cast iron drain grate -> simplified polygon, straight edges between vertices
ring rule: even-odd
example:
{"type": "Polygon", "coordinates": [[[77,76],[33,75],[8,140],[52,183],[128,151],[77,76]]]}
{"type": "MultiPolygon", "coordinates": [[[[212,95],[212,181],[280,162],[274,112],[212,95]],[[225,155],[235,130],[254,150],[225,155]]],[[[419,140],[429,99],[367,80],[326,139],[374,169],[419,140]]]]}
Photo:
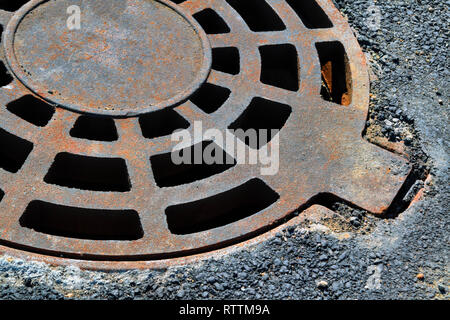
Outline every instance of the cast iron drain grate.
{"type": "MultiPolygon", "coordinates": [[[[369,87],[367,68],[362,52],[347,23],[329,0],[246,0],[189,0],[185,1],[145,0],[79,1],[82,17],[81,30],[68,30],[66,13],[73,0],[33,0],[20,7],[0,5],[0,22],[3,27],[2,57],[0,98],[0,242],[6,247],[52,256],[94,260],[98,263],[160,259],[203,252],[245,240],[274,226],[299,208],[306,208],[317,195],[330,194],[376,214],[387,210],[409,173],[407,161],[365,141],[362,135],[368,111],[369,87]],[[262,165],[238,165],[233,157],[224,165],[174,165],[169,158],[175,144],[169,137],[174,130],[186,129],[193,134],[195,121],[202,121],[203,131],[213,128],[226,132],[230,129],[279,129],[279,172],[274,175],[261,175],[262,165]]],[[[214,147],[221,153],[226,147],[218,141],[203,141],[200,137],[185,149],[214,147]]],[[[243,139],[236,142],[248,152],[249,148],[243,139]]],[[[270,150],[276,142],[272,140],[266,143],[270,150]]]]}

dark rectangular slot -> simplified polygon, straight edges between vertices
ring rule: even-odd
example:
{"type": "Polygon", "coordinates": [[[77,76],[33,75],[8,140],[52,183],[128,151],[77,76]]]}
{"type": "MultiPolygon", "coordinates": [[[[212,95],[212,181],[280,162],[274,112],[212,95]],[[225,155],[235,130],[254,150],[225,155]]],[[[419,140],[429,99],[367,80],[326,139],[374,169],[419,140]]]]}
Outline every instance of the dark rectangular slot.
{"type": "Polygon", "coordinates": [[[234,75],[238,74],[240,71],[240,57],[239,50],[234,47],[222,47],[218,48],[212,48],[212,69],[227,73],[234,75]]]}
{"type": "Polygon", "coordinates": [[[281,44],[277,45],[266,45],[259,48],[262,63],[261,68],[261,77],[260,79],[262,83],[285,89],[292,91],[297,91],[299,88],[299,67],[297,51],[294,45],[288,44],[281,44]]]}
{"type": "Polygon", "coordinates": [[[168,207],[165,212],[167,217],[167,221],[170,231],[175,234],[189,234],[203,231],[223,226],[243,219],[257,213],[273,204],[279,199],[279,195],[263,182],[262,180],[255,178],[233,189],[208,198],[188,203],[181,204],[168,207]]]}
{"type": "Polygon", "coordinates": [[[35,231],[51,235],[71,238],[93,240],[136,240],[143,237],[143,231],[138,213],[133,210],[107,210],[79,208],[59,205],[36,200],[30,203],[23,214],[20,219],[20,225],[23,227],[35,230],[35,231]]]}
{"type": "Polygon", "coordinates": [[[16,11],[22,7],[25,4],[31,0],[1,0],[0,3],[0,9],[11,12],[16,11]]]}
{"type": "Polygon", "coordinates": [[[182,117],[179,113],[172,109],[165,108],[165,109],[160,110],[148,113],[143,115],[139,118],[139,122],[141,127],[142,133],[145,138],[151,139],[172,134],[174,131],[189,128],[190,124],[186,119],[182,117]]]}
{"type": "Polygon", "coordinates": [[[204,31],[208,34],[219,34],[231,32],[228,26],[222,18],[213,10],[208,8],[193,15],[193,16],[202,27],[204,31]]]}
{"type": "Polygon", "coordinates": [[[239,139],[247,144],[250,148],[257,149],[262,147],[273,139],[272,130],[282,130],[292,111],[292,108],[288,105],[258,97],[252,99],[250,105],[245,110],[229,127],[229,129],[235,130],[235,134],[239,139]],[[246,134],[248,130],[254,130],[258,131],[262,129],[267,129],[267,139],[261,139],[260,134],[256,134],[257,141],[249,141],[247,134],[246,134]],[[242,131],[238,131],[240,128],[242,131]]]}
{"type": "Polygon", "coordinates": [[[100,191],[123,192],[130,191],[131,187],[129,177],[125,160],[118,158],[103,158],[91,157],[66,153],[59,153],[56,157],[49,171],[44,179],[46,183],[85,190],[100,191]]]}
{"type": "Polygon", "coordinates": [[[297,14],[300,18],[305,26],[310,29],[325,28],[330,28],[334,26],[326,14],[320,6],[315,0],[285,0],[292,8],[297,14]]]}
{"type": "Polygon", "coordinates": [[[214,143],[210,141],[205,141],[178,151],[174,151],[189,160],[181,164],[175,164],[172,160],[172,153],[168,153],[155,155],[150,158],[152,168],[156,183],[160,187],[169,187],[189,183],[206,178],[225,171],[232,167],[236,164],[236,161],[222,149],[214,143]],[[201,163],[196,164],[194,161],[194,153],[197,148],[203,155],[207,147],[209,150],[213,150],[215,156],[223,158],[223,163],[218,163],[206,164],[202,159],[201,163]],[[188,156],[184,154],[188,152],[188,156]]]}
{"type": "Polygon", "coordinates": [[[351,103],[352,95],[352,88],[350,68],[347,55],[346,54],[345,49],[341,43],[337,41],[325,42],[316,43],[316,46],[320,60],[321,67],[322,81],[321,95],[325,100],[334,102],[335,103],[343,105],[348,105],[351,103]]]}
{"type": "Polygon", "coordinates": [[[287,29],[281,19],[267,2],[263,0],[224,0],[227,2],[239,13],[250,29],[255,32],[277,31],[281,31],[287,29]]]}
{"type": "Polygon", "coordinates": [[[19,117],[37,126],[42,127],[46,126],[52,118],[55,111],[55,108],[41,100],[36,98],[31,95],[27,95],[18,99],[7,104],[7,110],[19,117]]]}
{"type": "Polygon", "coordinates": [[[7,171],[14,173],[18,172],[24,163],[33,148],[33,144],[28,141],[18,137],[0,128],[0,167],[7,171]]]}
{"type": "MultiPolygon", "coordinates": [[[[6,67],[3,62],[0,61],[0,87],[6,86],[6,85],[10,84],[13,80],[13,78],[9,73],[6,67]]],[[[0,30],[2,30],[1,27],[0,25],[0,30]]],[[[1,38],[1,34],[0,36],[1,38]]]]}
{"type": "Polygon", "coordinates": [[[70,132],[70,135],[78,138],[96,141],[105,141],[109,142],[116,141],[118,138],[117,130],[115,124],[114,119],[107,117],[93,116],[87,115],[83,115],[78,118],[70,132]]]}
{"type": "Polygon", "coordinates": [[[218,110],[228,99],[232,91],[223,87],[208,83],[204,83],[189,99],[198,107],[206,113],[210,114],[218,110]]]}

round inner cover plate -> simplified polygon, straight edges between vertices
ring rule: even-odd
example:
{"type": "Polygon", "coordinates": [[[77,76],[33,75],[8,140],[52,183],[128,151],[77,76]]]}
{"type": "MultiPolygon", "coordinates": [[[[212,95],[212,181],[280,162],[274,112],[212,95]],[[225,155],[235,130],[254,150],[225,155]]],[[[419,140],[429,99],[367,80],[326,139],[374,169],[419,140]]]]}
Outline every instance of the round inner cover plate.
{"type": "Polygon", "coordinates": [[[5,45],[8,58],[13,71],[26,86],[42,97],[50,101],[76,111],[92,113],[125,116],[140,114],[176,104],[191,95],[206,79],[211,63],[209,43],[204,32],[193,19],[171,4],[163,1],[123,0],[107,1],[89,0],[83,1],[79,30],[70,18],[76,11],[66,13],[74,2],[67,0],[33,2],[22,8],[16,15],[16,23],[10,24],[11,31],[5,45]]]}

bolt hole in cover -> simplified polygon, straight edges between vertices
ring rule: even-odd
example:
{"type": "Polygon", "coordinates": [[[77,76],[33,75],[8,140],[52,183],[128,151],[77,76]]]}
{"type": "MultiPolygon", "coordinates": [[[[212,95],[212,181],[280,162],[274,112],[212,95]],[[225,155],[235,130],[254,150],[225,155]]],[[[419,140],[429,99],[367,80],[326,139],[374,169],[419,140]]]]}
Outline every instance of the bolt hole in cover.
{"type": "MultiPolygon", "coordinates": [[[[0,3],[0,22],[2,33],[0,73],[0,251],[57,263],[72,263],[91,268],[123,268],[175,263],[181,257],[217,249],[251,239],[278,225],[298,211],[306,215],[325,209],[313,201],[319,194],[328,194],[376,214],[387,211],[411,170],[406,160],[366,141],[362,136],[368,111],[369,89],[367,66],[360,48],[347,23],[329,0],[246,0],[173,1],[159,0],[48,0],[4,2],[0,3]],[[275,150],[279,140],[279,169],[274,175],[261,175],[262,163],[242,165],[220,140],[201,139],[176,152],[170,134],[182,128],[193,135],[196,121],[201,121],[204,131],[218,128],[224,135],[236,129],[281,129],[277,136],[257,144],[275,150]],[[170,160],[173,152],[188,153],[197,148],[213,150],[227,159],[225,164],[174,165],[170,160]],[[72,4],[80,7],[81,29],[67,28],[68,9],[72,4]]],[[[251,149],[244,137],[237,136],[235,142],[248,153],[251,149]]]]}

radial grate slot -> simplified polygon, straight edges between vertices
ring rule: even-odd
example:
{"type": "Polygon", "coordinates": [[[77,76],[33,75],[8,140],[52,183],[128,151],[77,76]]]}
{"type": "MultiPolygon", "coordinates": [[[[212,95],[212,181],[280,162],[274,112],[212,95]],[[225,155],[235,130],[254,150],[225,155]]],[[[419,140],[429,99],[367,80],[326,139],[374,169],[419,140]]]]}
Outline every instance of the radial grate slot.
{"type": "Polygon", "coordinates": [[[0,167],[7,171],[14,173],[18,172],[28,157],[33,148],[33,144],[28,141],[18,137],[0,128],[0,167]]]}
{"type": "Polygon", "coordinates": [[[285,0],[290,5],[300,18],[305,26],[310,29],[327,28],[332,28],[333,24],[320,6],[315,0],[285,0]]]}
{"type": "Polygon", "coordinates": [[[169,153],[155,155],[150,158],[152,168],[156,183],[160,187],[170,187],[189,183],[209,177],[223,172],[236,165],[236,161],[214,142],[208,141],[204,141],[190,147],[169,153]]]}
{"type": "Polygon", "coordinates": [[[31,0],[3,0],[1,1],[0,2],[0,9],[11,12],[16,11],[22,7],[25,4],[31,0]]]}
{"type": "Polygon", "coordinates": [[[213,9],[207,8],[193,15],[193,16],[198,22],[202,27],[207,34],[221,34],[230,32],[230,28],[226,23],[213,9]]]}
{"type": "Polygon", "coordinates": [[[106,117],[84,115],[78,118],[70,132],[70,135],[74,137],[84,139],[98,141],[104,141],[109,142],[116,141],[118,137],[117,131],[114,120],[112,118],[106,117]]]}
{"type": "Polygon", "coordinates": [[[281,44],[279,45],[268,45],[260,47],[259,49],[262,61],[261,74],[261,82],[270,85],[292,91],[298,91],[299,87],[299,67],[297,51],[294,45],[288,44],[281,44]]]}
{"type": "Polygon", "coordinates": [[[41,100],[36,98],[31,95],[27,95],[11,102],[7,106],[7,110],[26,121],[31,123],[37,126],[42,127],[46,126],[53,116],[55,111],[54,107],[53,107],[41,100]]]}
{"type": "Polygon", "coordinates": [[[212,48],[212,69],[226,73],[234,75],[238,74],[240,71],[240,61],[239,50],[234,47],[222,47],[218,48],[212,48]]]}
{"type": "Polygon", "coordinates": [[[279,31],[287,29],[284,24],[280,18],[270,6],[266,1],[262,0],[226,0],[239,14],[244,20],[252,31],[256,32],[275,31],[279,31]]]}
{"type": "Polygon", "coordinates": [[[190,123],[178,113],[172,109],[165,109],[146,114],[140,117],[139,120],[143,136],[149,139],[169,135],[175,131],[181,129],[186,129],[190,127],[190,123]]]}
{"type": "Polygon", "coordinates": [[[0,202],[1,202],[5,194],[3,190],[1,188],[0,190],[0,202]]]}
{"type": "Polygon", "coordinates": [[[279,199],[279,195],[263,182],[262,180],[255,178],[235,188],[217,195],[204,199],[192,202],[168,207],[165,212],[169,229],[173,234],[190,234],[207,230],[223,226],[244,219],[257,213],[265,209],[274,203],[279,199]]]}
{"type": "Polygon", "coordinates": [[[272,130],[280,130],[284,125],[292,112],[292,108],[288,105],[257,97],[252,99],[250,104],[238,119],[229,126],[229,129],[235,130],[235,135],[253,149],[259,149],[273,139],[274,133],[272,130]],[[266,139],[263,138],[265,134],[258,134],[261,129],[271,130],[268,133],[266,139]]]}
{"type": "Polygon", "coordinates": [[[176,4],[180,4],[186,1],[187,0],[168,0],[176,4]]]}
{"type": "Polygon", "coordinates": [[[0,87],[6,86],[6,85],[10,84],[13,80],[13,78],[9,73],[5,65],[1,60],[0,62],[0,87]]]}
{"type": "Polygon", "coordinates": [[[214,112],[218,110],[228,99],[230,95],[231,91],[227,88],[226,88],[208,83],[205,83],[190,99],[194,104],[205,112],[209,114],[214,112]]]}
{"type": "Polygon", "coordinates": [[[133,210],[107,210],[79,208],[59,205],[36,200],[30,203],[21,217],[19,221],[21,226],[27,228],[43,233],[56,236],[71,238],[91,240],[126,240],[130,241],[142,238],[144,234],[138,213],[133,210]]]}
{"type": "Polygon", "coordinates": [[[334,102],[335,103],[343,105],[348,105],[351,103],[352,95],[352,89],[350,69],[347,56],[344,47],[340,42],[335,41],[333,42],[326,42],[316,43],[316,46],[320,60],[321,67],[322,81],[321,95],[325,100],[334,102]]]}
{"type": "Polygon", "coordinates": [[[122,192],[130,191],[131,186],[125,160],[118,158],[103,158],[91,157],[66,153],[60,153],[56,156],[52,165],[44,179],[46,183],[58,185],[71,188],[76,188],[86,190],[99,191],[122,192]]]}

